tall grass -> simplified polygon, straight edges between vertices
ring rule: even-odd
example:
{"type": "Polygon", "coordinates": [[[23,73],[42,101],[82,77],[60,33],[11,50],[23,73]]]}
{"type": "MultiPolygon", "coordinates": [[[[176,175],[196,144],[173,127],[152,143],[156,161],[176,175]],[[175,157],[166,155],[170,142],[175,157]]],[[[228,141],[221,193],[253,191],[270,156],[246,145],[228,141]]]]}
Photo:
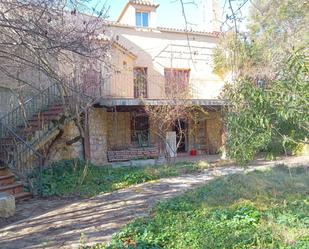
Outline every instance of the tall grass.
{"type": "Polygon", "coordinates": [[[309,177],[308,168],[301,167],[289,169],[283,166],[279,166],[271,170],[265,171],[257,171],[246,174],[238,174],[219,178],[196,190],[188,192],[181,196],[157,205],[149,217],[137,219],[115,235],[109,246],[98,245],[94,248],[166,248],[181,249],[194,248],[198,249],[233,248],[297,248],[302,249],[309,248],[309,177]]]}

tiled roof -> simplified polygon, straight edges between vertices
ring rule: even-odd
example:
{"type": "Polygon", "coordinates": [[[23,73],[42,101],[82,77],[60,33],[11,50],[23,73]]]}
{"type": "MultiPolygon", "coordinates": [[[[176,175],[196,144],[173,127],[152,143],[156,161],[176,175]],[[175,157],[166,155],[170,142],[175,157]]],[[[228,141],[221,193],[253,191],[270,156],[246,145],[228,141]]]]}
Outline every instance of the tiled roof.
{"type": "MultiPolygon", "coordinates": [[[[205,35],[215,37],[217,37],[222,33],[218,32],[210,32],[194,30],[188,30],[175,28],[161,27],[154,28],[148,27],[144,27],[140,29],[147,30],[157,30],[163,32],[167,32],[184,33],[201,35],[205,35]]],[[[135,29],[135,28],[139,29],[138,27],[130,25],[117,22],[113,21],[106,21],[106,24],[110,26],[121,27],[130,28],[135,29]]]]}
{"type": "Polygon", "coordinates": [[[153,7],[157,7],[160,5],[152,3],[151,1],[141,0],[130,0],[130,3],[141,5],[153,7]]]}
{"type": "Polygon", "coordinates": [[[120,48],[124,50],[130,54],[132,55],[130,56],[136,57],[137,57],[137,56],[122,44],[117,40],[112,40],[111,37],[104,34],[100,34],[96,36],[95,35],[95,39],[98,41],[105,42],[111,42],[111,43],[116,45],[120,48]]]}
{"type": "Polygon", "coordinates": [[[195,34],[206,35],[218,37],[220,34],[220,32],[210,32],[195,30],[188,30],[176,28],[160,27],[157,28],[157,29],[164,32],[164,31],[167,32],[185,33],[190,33],[195,34]]]}
{"type": "Polygon", "coordinates": [[[132,56],[134,57],[138,57],[137,56],[122,44],[118,41],[113,41],[114,44],[119,45],[117,46],[124,50],[132,56]]]}

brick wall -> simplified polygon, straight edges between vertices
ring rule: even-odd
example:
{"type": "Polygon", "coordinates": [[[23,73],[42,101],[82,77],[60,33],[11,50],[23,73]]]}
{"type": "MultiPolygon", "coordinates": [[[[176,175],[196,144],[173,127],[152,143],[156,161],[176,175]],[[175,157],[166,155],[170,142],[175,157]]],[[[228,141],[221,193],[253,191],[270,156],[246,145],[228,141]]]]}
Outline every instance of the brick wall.
{"type": "Polygon", "coordinates": [[[156,158],[158,155],[158,149],[155,147],[150,147],[145,148],[131,148],[123,150],[109,150],[108,153],[108,158],[109,162],[126,161],[139,159],[143,159],[156,158]]]}

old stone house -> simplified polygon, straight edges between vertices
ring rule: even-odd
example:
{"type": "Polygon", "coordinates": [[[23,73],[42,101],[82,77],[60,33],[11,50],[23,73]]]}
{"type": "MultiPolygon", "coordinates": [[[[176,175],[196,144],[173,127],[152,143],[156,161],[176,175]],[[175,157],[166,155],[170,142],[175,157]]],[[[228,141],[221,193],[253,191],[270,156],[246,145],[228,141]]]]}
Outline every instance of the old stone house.
{"type": "MultiPolygon", "coordinates": [[[[166,139],[176,140],[179,144],[176,152],[188,154],[193,151],[203,154],[211,154],[218,153],[222,145],[221,111],[224,102],[218,98],[224,84],[223,80],[213,73],[212,58],[213,51],[219,39],[219,25],[215,18],[218,8],[218,1],[208,1],[206,23],[202,24],[205,29],[200,31],[176,29],[164,27],[158,27],[156,22],[159,5],[151,1],[130,0],[124,7],[117,20],[106,22],[107,29],[98,40],[102,42],[111,41],[112,45],[110,52],[110,67],[103,82],[94,72],[89,72],[88,83],[100,84],[99,97],[90,109],[87,120],[88,128],[85,138],[88,158],[96,165],[104,165],[110,162],[125,161],[134,159],[157,158],[159,151],[159,138],[157,134],[157,123],[150,119],[145,110],[145,106],[164,106],[174,104],[199,107],[199,109],[188,109],[191,115],[185,115],[178,123],[178,128],[171,122],[166,139]],[[174,95],[185,88],[185,95],[174,95]],[[179,129],[183,130],[181,138],[179,129]]],[[[22,127],[27,133],[12,151],[10,145],[12,132],[20,133],[16,130],[7,132],[5,126],[0,127],[0,163],[9,164],[19,162],[22,166],[26,165],[30,158],[34,157],[41,146],[49,145],[47,162],[65,159],[82,157],[84,151],[80,141],[68,145],[67,141],[75,137],[78,132],[74,122],[70,121],[65,123],[62,136],[50,143],[48,138],[55,138],[58,133],[55,117],[62,111],[62,107],[50,106],[46,102],[39,114],[47,124],[43,124],[39,117],[32,117],[28,120],[31,127],[22,127]],[[44,133],[42,129],[49,131],[44,133]]],[[[15,115],[10,109],[15,103],[14,97],[8,102],[8,93],[13,91],[8,86],[8,79],[4,82],[2,77],[0,92],[0,110],[2,115],[7,114],[6,119],[15,115]]],[[[52,86],[47,89],[49,93],[55,91],[52,86]]],[[[43,81],[39,77],[35,77],[39,81],[43,81]]]]}
{"type": "MultiPolygon", "coordinates": [[[[208,115],[201,115],[195,122],[189,118],[181,119],[181,125],[185,132],[181,144],[177,149],[179,153],[189,153],[193,149],[200,153],[218,153],[222,144],[221,110],[223,102],[218,98],[224,83],[221,78],[212,72],[212,54],[218,40],[219,29],[217,21],[209,22],[208,32],[156,27],[156,14],[160,6],[150,1],[128,1],[116,21],[109,23],[108,36],[122,48],[113,55],[113,64],[112,76],[103,86],[103,96],[92,111],[90,117],[89,141],[92,161],[97,164],[102,164],[113,161],[123,161],[138,158],[152,157],[156,154],[153,150],[158,146],[158,138],[156,134],[156,126],[142,110],[145,105],[167,105],[170,98],[167,93],[170,76],[176,77],[176,85],[184,84],[190,93],[186,95],[184,103],[192,103],[206,111],[208,115]],[[139,136],[144,137],[142,143],[139,136]]],[[[215,13],[218,8],[217,1],[211,1],[215,13]]],[[[177,128],[171,126],[170,131],[175,131],[177,140],[177,128]]]]}

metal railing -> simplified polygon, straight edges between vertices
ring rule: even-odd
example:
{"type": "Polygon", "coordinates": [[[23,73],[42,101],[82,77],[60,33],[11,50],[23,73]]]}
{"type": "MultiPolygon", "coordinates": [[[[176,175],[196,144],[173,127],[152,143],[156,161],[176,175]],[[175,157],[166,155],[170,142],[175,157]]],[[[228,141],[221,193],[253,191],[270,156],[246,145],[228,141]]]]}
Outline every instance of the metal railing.
{"type": "MultiPolygon", "coordinates": [[[[53,84],[47,88],[37,94],[14,109],[10,112],[5,115],[6,116],[1,117],[0,122],[5,125],[9,128],[15,131],[21,126],[26,126],[29,119],[33,118],[33,115],[45,109],[49,106],[57,102],[61,101],[61,96],[57,84],[53,84]]],[[[1,132],[0,137],[2,137],[1,132]]]]}
{"type": "Polygon", "coordinates": [[[0,159],[4,165],[8,166],[13,172],[21,178],[26,178],[31,171],[36,168],[40,170],[39,178],[40,192],[41,190],[41,173],[44,160],[44,156],[37,150],[36,145],[53,130],[57,129],[57,125],[52,122],[41,122],[38,117],[37,121],[40,126],[36,129],[31,127],[29,120],[33,119],[37,115],[46,110],[51,106],[61,104],[61,95],[59,90],[57,84],[53,84],[26,101],[8,113],[0,119],[0,159]],[[31,132],[29,134],[29,128],[31,132]]]}
{"type": "Polygon", "coordinates": [[[35,168],[39,169],[39,193],[42,194],[42,169],[44,160],[44,156],[40,153],[32,146],[15,132],[4,124],[0,122],[0,134],[5,134],[8,136],[0,138],[0,160],[11,168],[15,174],[22,178],[29,174],[35,168]]]}
{"type": "Polygon", "coordinates": [[[103,86],[103,93],[105,98],[147,98],[152,99],[154,95],[158,99],[166,99],[179,97],[187,99],[218,99],[224,85],[224,82],[218,78],[198,77],[193,75],[189,78],[185,77],[184,79],[180,78],[169,78],[160,74],[148,74],[144,76],[134,76],[133,71],[122,71],[124,72],[115,73],[109,78],[103,86]]]}

